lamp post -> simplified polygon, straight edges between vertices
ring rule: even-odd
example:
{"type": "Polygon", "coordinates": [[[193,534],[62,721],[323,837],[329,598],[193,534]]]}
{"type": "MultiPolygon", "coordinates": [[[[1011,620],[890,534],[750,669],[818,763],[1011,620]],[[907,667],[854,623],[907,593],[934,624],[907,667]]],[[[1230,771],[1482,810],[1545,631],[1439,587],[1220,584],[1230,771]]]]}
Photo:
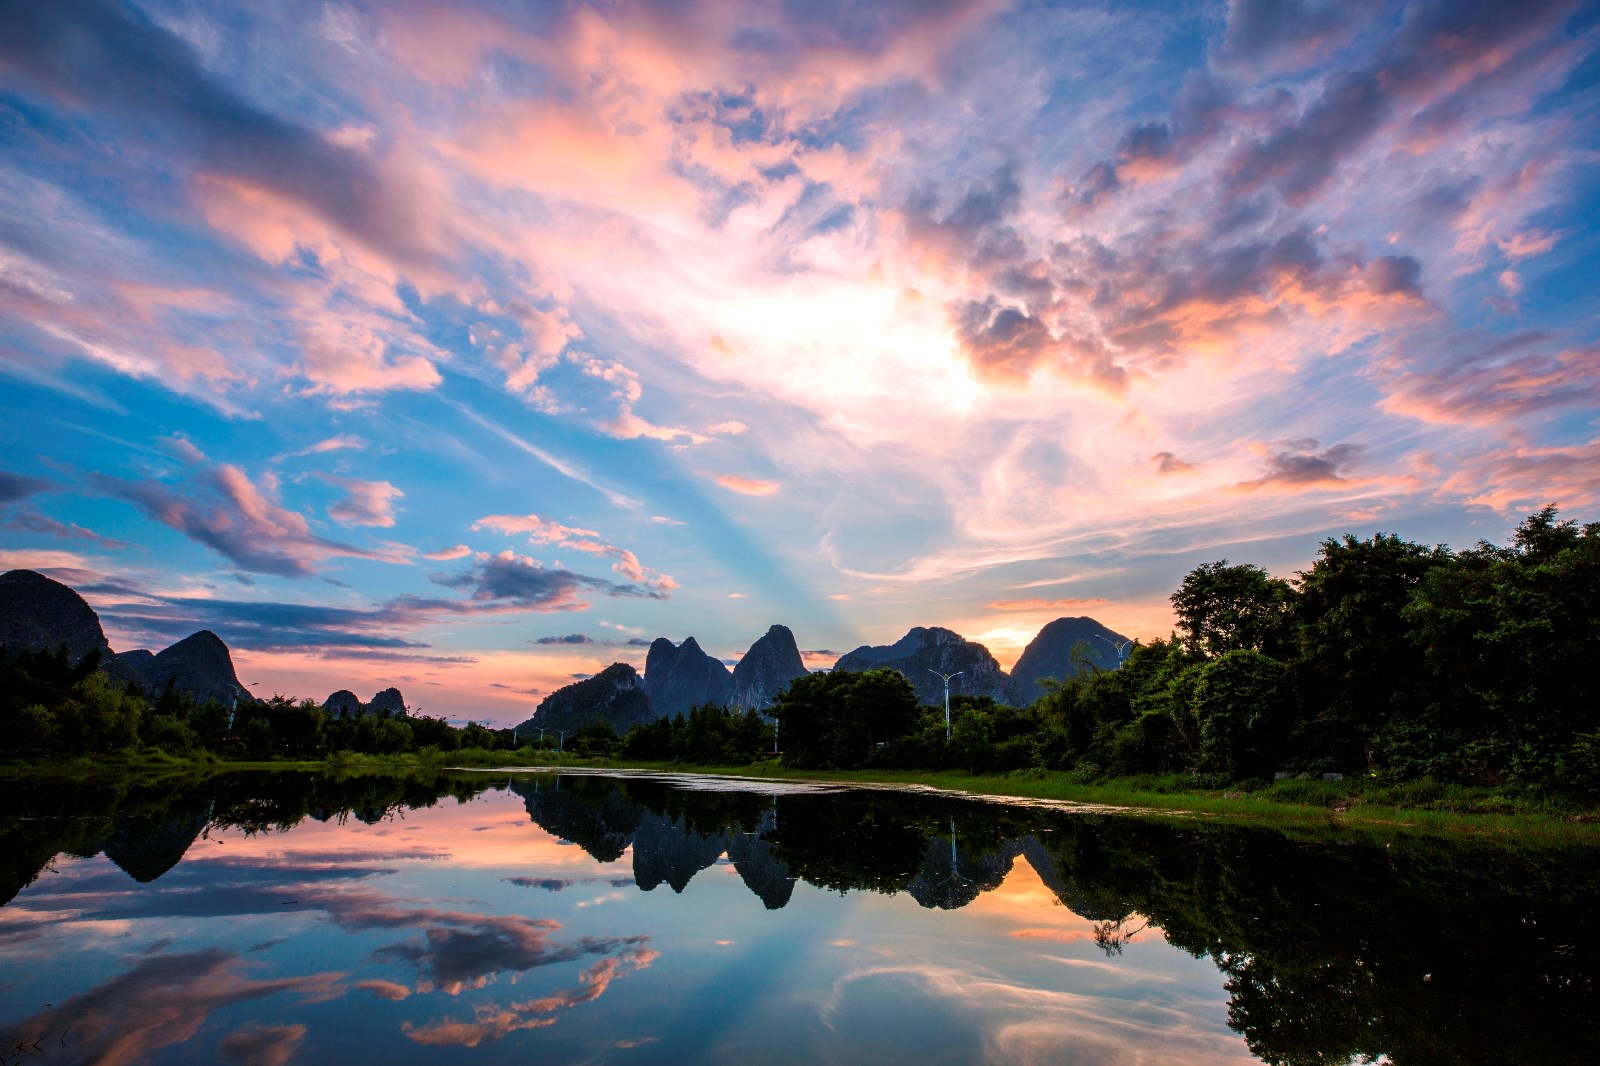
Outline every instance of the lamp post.
{"type": "Polygon", "coordinates": [[[1120,643],[1115,642],[1100,634],[1093,635],[1112,646],[1117,654],[1117,663],[1118,669],[1126,659],[1127,649],[1133,642],[1132,640],[1127,640],[1120,643]]]}
{"type": "Polygon", "coordinates": [[[947,744],[951,739],[950,688],[950,682],[952,678],[963,675],[964,671],[959,671],[949,674],[943,674],[936,670],[928,668],[930,672],[941,678],[944,686],[944,707],[946,723],[946,736],[947,744]]]}
{"type": "Polygon", "coordinates": [[[564,750],[564,740],[565,730],[558,730],[558,752],[564,750]]]}

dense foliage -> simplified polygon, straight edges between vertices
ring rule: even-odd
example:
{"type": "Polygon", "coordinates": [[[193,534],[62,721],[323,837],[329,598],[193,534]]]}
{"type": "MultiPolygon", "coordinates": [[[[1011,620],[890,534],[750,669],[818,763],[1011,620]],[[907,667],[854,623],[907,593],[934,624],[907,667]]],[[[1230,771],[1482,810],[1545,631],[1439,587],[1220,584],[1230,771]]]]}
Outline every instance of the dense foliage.
{"type": "Polygon", "coordinates": [[[1169,639],[1137,645],[1117,671],[1086,669],[1021,710],[970,697],[954,699],[952,737],[945,742],[942,710],[906,711],[909,684],[891,674],[879,678],[870,709],[847,711],[855,675],[817,675],[797,681],[774,709],[782,723],[785,760],[795,766],[822,768],[885,766],[989,772],[1035,767],[1073,772],[1083,777],[1158,772],[1189,772],[1198,783],[1222,784],[1277,775],[1350,775],[1522,787],[1591,804],[1600,798],[1600,523],[1578,527],[1547,507],[1520,524],[1509,547],[1484,543],[1460,552],[1385,535],[1324,541],[1312,566],[1291,584],[1249,564],[1209,563],[1189,573],[1173,596],[1178,631],[1169,639]]]}

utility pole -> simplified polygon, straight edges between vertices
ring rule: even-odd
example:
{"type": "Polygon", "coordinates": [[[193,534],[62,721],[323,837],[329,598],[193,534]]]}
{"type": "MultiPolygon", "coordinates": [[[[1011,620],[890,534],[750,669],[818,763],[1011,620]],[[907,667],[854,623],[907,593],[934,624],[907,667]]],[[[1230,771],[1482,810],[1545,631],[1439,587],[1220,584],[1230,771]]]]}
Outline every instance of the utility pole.
{"type": "Polygon", "coordinates": [[[951,674],[943,674],[936,670],[928,668],[930,672],[941,678],[944,686],[944,707],[946,723],[946,736],[947,744],[951,739],[950,688],[950,682],[952,678],[963,675],[964,671],[958,671],[951,674]]]}

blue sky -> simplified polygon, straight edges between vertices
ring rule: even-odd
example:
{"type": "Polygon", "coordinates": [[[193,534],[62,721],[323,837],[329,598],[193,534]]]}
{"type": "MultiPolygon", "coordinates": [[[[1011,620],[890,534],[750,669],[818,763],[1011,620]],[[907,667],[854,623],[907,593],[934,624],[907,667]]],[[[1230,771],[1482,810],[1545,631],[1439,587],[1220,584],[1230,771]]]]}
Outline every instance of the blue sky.
{"type": "Polygon", "coordinates": [[[1049,618],[1087,613],[1134,637],[1165,635],[1172,587],[1195,564],[1227,556],[1291,576],[1330,534],[1386,532],[1461,545],[1498,538],[1545,502],[1592,521],[1600,479],[1595,150],[1600,4],[1568,2],[1044,4],[208,4],[74,2],[6,7],[0,31],[0,564],[42,569],[80,588],[101,613],[116,648],[159,647],[202,626],[222,634],[259,690],[314,696],[399,684],[425,711],[511,722],[552,687],[620,659],[642,664],[641,640],[690,636],[732,660],[773,622],[789,624],[817,667],[847,648],[939,623],[987,643],[1006,664],[1049,618]]]}

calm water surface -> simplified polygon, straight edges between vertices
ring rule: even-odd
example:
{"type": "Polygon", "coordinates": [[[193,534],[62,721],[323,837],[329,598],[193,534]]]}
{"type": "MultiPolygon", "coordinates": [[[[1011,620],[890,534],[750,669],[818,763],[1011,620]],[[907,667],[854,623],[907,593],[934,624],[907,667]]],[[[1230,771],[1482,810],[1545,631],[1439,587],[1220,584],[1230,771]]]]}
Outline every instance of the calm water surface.
{"type": "Polygon", "coordinates": [[[1596,849],[1243,830],[884,791],[723,786],[705,781],[523,773],[340,777],[284,773],[8,787],[0,809],[0,1062],[680,1062],[1463,1063],[1600,1062],[1597,921],[1600,857],[1596,849]]]}

